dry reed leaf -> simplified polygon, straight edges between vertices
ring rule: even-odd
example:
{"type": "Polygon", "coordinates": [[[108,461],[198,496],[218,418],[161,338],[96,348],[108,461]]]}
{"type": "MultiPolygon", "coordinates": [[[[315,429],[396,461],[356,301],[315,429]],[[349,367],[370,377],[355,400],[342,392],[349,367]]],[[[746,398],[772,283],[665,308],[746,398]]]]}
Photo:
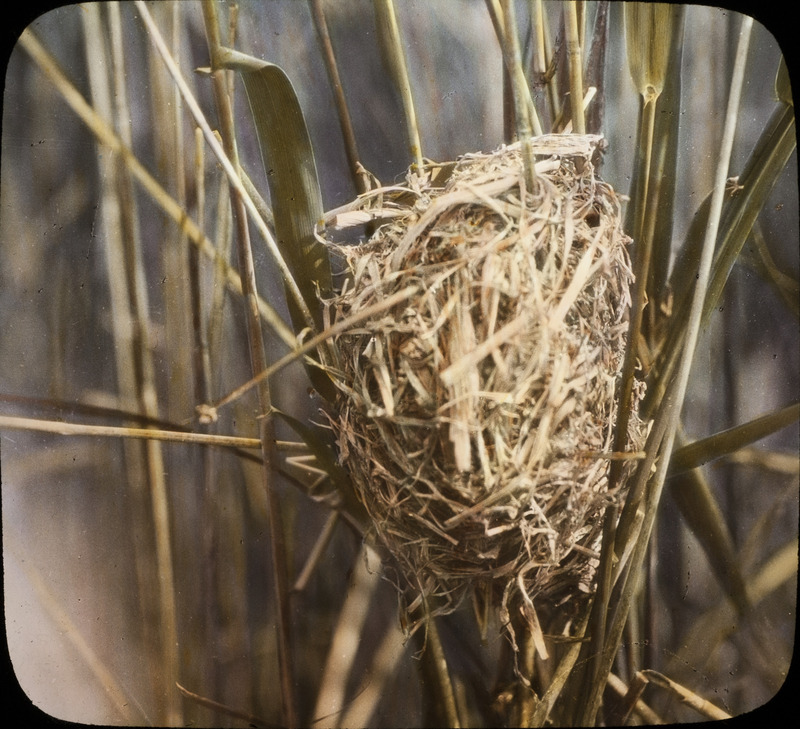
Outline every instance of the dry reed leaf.
{"type": "Polygon", "coordinates": [[[665,84],[672,31],[672,17],[677,10],[668,4],[633,2],[625,5],[625,34],[630,72],[637,90],[646,99],[659,96],[665,84]]]}

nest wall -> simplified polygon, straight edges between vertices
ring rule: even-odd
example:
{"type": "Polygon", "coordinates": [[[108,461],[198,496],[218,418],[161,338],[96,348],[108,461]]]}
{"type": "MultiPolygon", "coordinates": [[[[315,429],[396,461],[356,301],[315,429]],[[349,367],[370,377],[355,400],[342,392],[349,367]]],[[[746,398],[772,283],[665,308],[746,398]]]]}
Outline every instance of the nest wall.
{"type": "MultiPolygon", "coordinates": [[[[349,272],[340,294],[327,303],[330,316],[340,322],[371,307],[380,313],[341,332],[334,341],[336,381],[341,394],[332,420],[341,460],[372,520],[376,540],[393,559],[407,615],[427,616],[450,612],[475,588],[506,611],[511,600],[542,613],[591,593],[603,511],[624,492],[624,483],[611,494],[607,477],[617,406],[616,393],[626,342],[632,273],[621,224],[619,199],[612,188],[596,176],[592,162],[600,137],[552,135],[533,139],[536,173],[532,189],[527,189],[519,145],[461,158],[456,164],[409,172],[405,184],[364,195],[355,208],[379,224],[367,243],[339,247],[349,272]],[[400,301],[387,308],[380,304],[403,291],[400,301]]],[[[637,387],[629,434],[634,449],[643,441],[644,427],[634,412],[642,390],[637,387]]]]}

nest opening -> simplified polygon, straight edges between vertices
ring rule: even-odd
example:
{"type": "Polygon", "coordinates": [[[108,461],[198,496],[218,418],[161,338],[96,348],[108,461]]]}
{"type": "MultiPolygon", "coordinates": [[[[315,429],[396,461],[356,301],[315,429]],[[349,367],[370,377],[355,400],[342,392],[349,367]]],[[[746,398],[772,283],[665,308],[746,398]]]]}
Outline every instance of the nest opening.
{"type": "MultiPolygon", "coordinates": [[[[608,491],[608,468],[617,410],[616,390],[624,356],[632,275],[616,192],[595,175],[591,159],[601,137],[551,135],[532,139],[537,168],[534,189],[526,189],[519,145],[504,147],[492,154],[468,154],[449,167],[445,183],[430,169],[408,173],[406,184],[365,195],[348,213],[381,222],[369,240],[357,246],[335,246],[350,274],[339,295],[326,303],[331,320],[341,321],[373,306],[377,313],[340,333],[334,340],[336,379],[340,397],[332,421],[342,462],[371,518],[377,542],[391,554],[400,571],[398,582],[409,617],[451,613],[477,585],[505,609],[513,598],[542,610],[581,599],[592,591],[602,513],[625,490],[608,491]],[[408,292],[390,306],[379,306],[402,290],[408,292]]],[[[638,450],[646,429],[634,412],[642,391],[637,387],[629,432],[630,446],[638,450]]]]}

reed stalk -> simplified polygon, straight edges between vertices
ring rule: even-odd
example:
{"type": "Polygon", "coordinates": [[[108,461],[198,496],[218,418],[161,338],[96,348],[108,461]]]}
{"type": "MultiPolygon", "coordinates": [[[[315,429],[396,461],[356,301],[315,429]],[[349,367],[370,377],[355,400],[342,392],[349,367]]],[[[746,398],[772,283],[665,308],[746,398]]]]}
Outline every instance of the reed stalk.
{"type": "MultiPolygon", "coordinates": [[[[212,242],[157,180],[139,161],[130,149],[104,120],[97,114],[60,70],[52,57],[38,41],[30,30],[26,30],[20,38],[20,44],[30,55],[41,69],[51,80],[65,100],[84,122],[101,143],[117,154],[143,189],[167,216],[173,220],[186,234],[189,239],[204,255],[217,263],[224,275],[225,284],[237,294],[242,295],[242,284],[240,276],[218,253],[212,242]]],[[[259,297],[257,304],[262,317],[287,345],[294,346],[296,340],[294,334],[271,305],[259,297]]]]}
{"type": "Polygon", "coordinates": [[[578,19],[578,4],[573,0],[569,0],[565,3],[567,46],[567,55],[569,64],[570,86],[570,100],[572,115],[573,131],[577,134],[586,134],[585,119],[583,108],[583,60],[581,36],[581,26],[578,19]]]}
{"type": "MultiPolygon", "coordinates": [[[[625,7],[625,30],[630,72],[641,99],[638,159],[643,160],[636,190],[637,196],[632,208],[635,212],[632,233],[636,246],[635,274],[637,283],[634,294],[620,396],[620,410],[616,427],[615,451],[623,450],[627,432],[631,396],[634,384],[634,372],[640,352],[639,340],[645,330],[644,313],[647,300],[655,298],[647,291],[653,247],[652,238],[657,211],[657,199],[651,193],[651,188],[656,188],[657,182],[652,180],[652,161],[657,103],[667,78],[669,53],[673,36],[672,18],[674,11],[669,5],[651,5],[633,3],[625,7]]],[[[612,463],[610,477],[613,484],[620,478],[620,463],[612,463]]]]}
{"type": "Polygon", "coordinates": [[[343,88],[323,6],[322,0],[309,0],[314,24],[316,30],[334,98],[350,173],[357,193],[361,194],[367,191],[368,187],[363,173],[349,109],[343,88]]]}
{"type": "Polygon", "coordinates": [[[379,41],[384,51],[391,78],[401,97],[412,163],[420,171],[423,166],[422,148],[406,58],[396,14],[394,0],[373,0],[373,6],[377,24],[379,41]]]}
{"type": "MultiPolygon", "coordinates": [[[[650,470],[659,454],[658,460],[643,507],[643,520],[638,530],[630,527],[638,521],[632,517],[624,523],[625,510],[621,516],[616,544],[625,544],[637,531],[636,544],[618,602],[614,607],[614,619],[610,626],[599,677],[581,718],[585,724],[593,724],[598,709],[601,690],[612,664],[628,615],[638,579],[638,572],[643,562],[676,436],[681,404],[684,398],[701,322],[704,299],[708,286],[729,166],[745,70],[746,57],[753,19],[745,16],[742,20],[725,119],[724,132],[716,171],[712,205],[697,276],[688,329],[678,371],[671,382],[661,407],[655,418],[655,424],[646,446],[648,457],[638,468],[633,493],[640,492],[638,486],[650,480],[650,470]]],[[[635,500],[629,499],[625,506],[631,512],[639,507],[635,500]]]]}
{"type": "MultiPolygon", "coordinates": [[[[203,130],[204,137],[225,171],[232,187],[241,198],[244,206],[254,222],[277,266],[282,275],[296,305],[310,328],[315,329],[314,320],[292,274],[263,218],[259,214],[254,202],[247,192],[238,172],[208,124],[198,103],[182,76],[162,38],[145,5],[137,1],[137,6],[143,12],[142,16],[158,50],[173,79],[180,89],[182,97],[199,127],[203,130]]],[[[257,297],[250,305],[258,306],[257,297]]],[[[233,56],[233,52],[228,52],[228,56],[233,56]]]]}
{"type": "MultiPolygon", "coordinates": [[[[274,446],[275,436],[274,422],[271,417],[272,399],[269,383],[264,379],[257,385],[259,411],[266,416],[259,419],[262,461],[262,483],[268,500],[273,579],[277,612],[278,658],[281,692],[282,719],[288,728],[297,726],[297,710],[294,686],[294,660],[291,630],[287,556],[280,501],[275,482],[276,471],[274,446]]],[[[239,262],[246,306],[248,338],[251,368],[254,374],[266,369],[264,342],[257,305],[257,286],[248,226],[244,189],[235,185],[230,189],[239,262]]],[[[221,123],[221,133],[226,158],[230,160],[234,173],[239,167],[233,124],[233,115],[223,75],[217,71],[214,77],[216,101],[221,123]]],[[[221,46],[216,9],[213,2],[204,2],[203,11],[213,75],[216,68],[221,46]]],[[[297,304],[304,304],[300,292],[297,304]]]]}
{"type": "Polygon", "coordinates": [[[517,138],[521,144],[526,184],[529,190],[533,190],[535,185],[536,173],[530,138],[532,133],[532,116],[531,111],[532,101],[530,107],[525,103],[526,97],[530,99],[530,94],[523,70],[519,42],[518,31],[513,3],[509,0],[503,0],[502,5],[504,23],[502,44],[502,48],[506,66],[511,80],[511,84],[517,130],[517,138]]]}
{"type": "MultiPolygon", "coordinates": [[[[136,398],[139,410],[149,417],[159,417],[159,407],[156,393],[151,345],[148,295],[143,264],[135,201],[132,194],[132,182],[125,172],[111,169],[107,178],[114,186],[104,198],[114,211],[107,232],[109,239],[125,262],[125,273],[129,281],[129,314],[133,327],[132,353],[134,364],[136,398]]],[[[156,674],[168,685],[179,678],[177,612],[168,497],[164,473],[164,456],[158,440],[148,439],[144,442],[147,476],[159,590],[159,638],[161,658],[156,667],[156,674]]],[[[99,69],[113,67],[103,58],[102,43],[92,46],[101,58],[93,58],[89,65],[94,70],[94,88],[98,96],[94,103],[110,119],[114,116],[105,87],[106,81],[98,76],[99,69]]],[[[116,120],[122,130],[123,140],[130,137],[126,113],[124,77],[117,72],[113,97],[117,99],[116,120]]],[[[182,713],[173,693],[168,692],[163,713],[168,723],[180,722],[182,713]]],[[[101,38],[105,35],[100,26],[99,14],[96,10],[85,15],[88,38],[101,38]]],[[[118,42],[112,46],[114,55],[121,56],[122,45],[118,42]]],[[[118,69],[124,65],[122,58],[117,57],[113,66],[118,69]]],[[[112,21],[112,27],[118,29],[118,23],[112,21]]],[[[112,19],[117,17],[112,5],[112,19]]],[[[122,40],[116,32],[117,41],[122,40]]]]}

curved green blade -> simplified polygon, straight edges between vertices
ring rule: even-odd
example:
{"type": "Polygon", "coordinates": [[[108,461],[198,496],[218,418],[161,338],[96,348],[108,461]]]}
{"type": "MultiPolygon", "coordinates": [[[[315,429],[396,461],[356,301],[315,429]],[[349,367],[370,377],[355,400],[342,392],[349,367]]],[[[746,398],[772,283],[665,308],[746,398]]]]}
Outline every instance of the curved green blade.
{"type": "Polygon", "coordinates": [[[790,80],[787,66],[783,55],[780,60],[775,82],[775,93],[778,100],[787,105],[793,107],[793,99],[790,80]]]}
{"type": "Polygon", "coordinates": [[[323,207],[313,152],[304,117],[291,82],[279,65],[266,63],[258,70],[241,70],[241,76],[244,83],[254,120],[269,185],[278,244],[296,278],[304,299],[312,312],[320,331],[322,326],[318,292],[324,296],[330,295],[332,290],[331,271],[326,249],[314,236],[314,227],[323,216],[323,207]]]}
{"type": "MultiPolygon", "coordinates": [[[[331,296],[333,288],[330,263],[325,246],[315,238],[314,231],[324,212],[313,150],[304,116],[292,84],[285,72],[277,65],[251,58],[245,63],[235,58],[225,64],[239,71],[247,94],[269,186],[277,244],[313,317],[318,332],[323,329],[321,299],[331,296]]],[[[313,385],[322,396],[329,400],[335,399],[336,390],[328,375],[320,368],[311,365],[306,368],[313,385]]],[[[292,297],[287,294],[287,302],[294,329],[298,334],[308,327],[306,321],[292,297]]]]}

